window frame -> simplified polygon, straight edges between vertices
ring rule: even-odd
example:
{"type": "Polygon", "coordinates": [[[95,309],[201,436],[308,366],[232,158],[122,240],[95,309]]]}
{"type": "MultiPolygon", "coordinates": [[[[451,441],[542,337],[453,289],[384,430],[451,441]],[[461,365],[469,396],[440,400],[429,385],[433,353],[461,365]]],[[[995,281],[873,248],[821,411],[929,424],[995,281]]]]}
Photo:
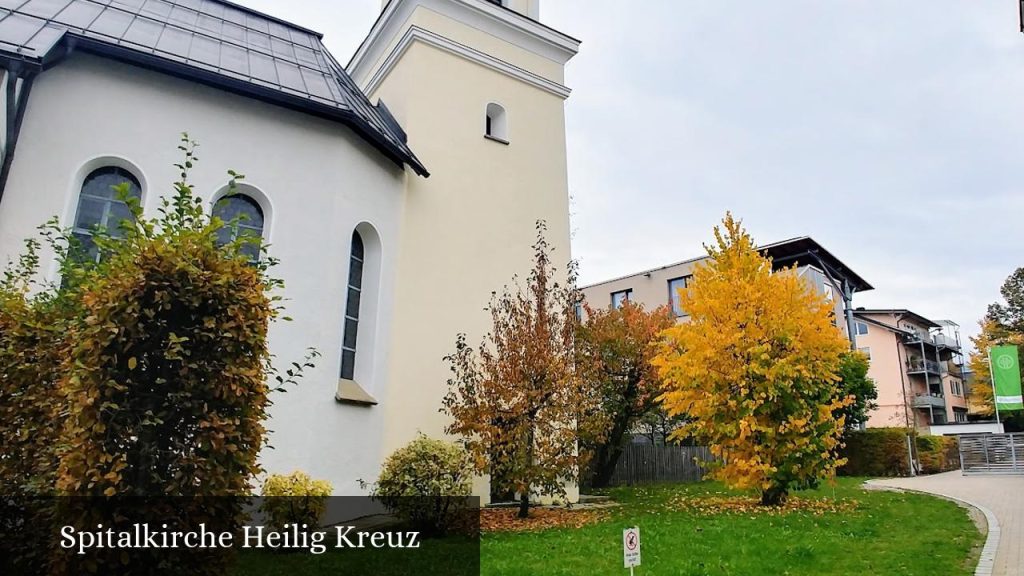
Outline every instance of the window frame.
{"type": "Polygon", "coordinates": [[[341,361],[339,369],[339,379],[354,381],[356,362],[358,358],[359,338],[359,327],[363,296],[363,286],[366,263],[366,244],[358,230],[353,230],[350,244],[348,273],[346,277],[346,291],[345,306],[343,312],[343,329],[341,345],[341,361]],[[355,306],[354,316],[350,314],[351,303],[353,292],[358,296],[358,301],[355,306]],[[348,345],[350,325],[354,331],[351,346],[348,345]],[[358,263],[358,274],[354,277],[355,263],[358,263]],[[353,284],[354,279],[358,281],[358,285],[353,284]],[[357,257],[357,245],[359,254],[357,257]]]}
{"type": "Polygon", "coordinates": [[[859,321],[855,321],[855,327],[854,331],[856,336],[864,336],[869,334],[869,326],[867,322],[859,321]],[[861,326],[865,327],[864,328],[862,333],[861,326]]]}
{"type": "MultiPolygon", "coordinates": [[[[242,251],[247,254],[252,262],[259,262],[262,250],[266,242],[267,212],[263,205],[257,197],[242,189],[237,189],[221,195],[214,200],[211,210],[211,215],[222,219],[228,227],[231,235],[227,242],[234,242],[247,230],[258,233],[253,236],[259,238],[259,243],[247,242],[242,251]],[[225,202],[229,202],[234,199],[240,199],[255,208],[261,218],[260,226],[254,226],[243,219],[237,220],[237,228],[218,214],[218,208],[225,202]],[[255,248],[255,254],[249,254],[245,249],[251,246],[255,248]]],[[[221,240],[218,238],[218,245],[221,240]]]]}
{"type": "Polygon", "coordinates": [[[632,300],[631,296],[634,290],[630,288],[613,292],[612,292],[610,296],[611,300],[611,307],[616,310],[620,308],[624,302],[632,300]],[[617,306],[616,301],[616,295],[623,295],[623,300],[617,306]]]}
{"type": "Polygon", "coordinates": [[[502,105],[493,101],[486,104],[485,109],[485,115],[484,138],[506,145],[510,145],[508,110],[502,105]]]}
{"type": "MultiPolygon", "coordinates": [[[[135,171],[128,168],[119,162],[102,162],[88,169],[78,186],[74,212],[72,218],[71,235],[81,243],[83,248],[87,245],[83,238],[93,238],[97,227],[104,228],[111,237],[120,237],[120,223],[127,219],[123,219],[114,224],[108,220],[113,216],[111,209],[117,205],[124,206],[129,218],[134,218],[127,203],[117,198],[113,188],[127,182],[132,184],[133,196],[137,199],[141,207],[144,196],[143,180],[135,171]],[[122,177],[122,181],[112,186],[109,197],[98,195],[92,191],[87,192],[86,188],[94,177],[100,177],[104,175],[99,173],[112,173],[122,177]],[[102,215],[98,223],[90,227],[86,227],[80,224],[80,219],[84,216],[83,209],[83,201],[103,203],[102,215]]],[[[100,255],[98,249],[92,256],[93,262],[100,262],[100,255]]],[[[91,253],[93,249],[86,251],[91,253]]]]}
{"type": "Polygon", "coordinates": [[[690,316],[679,306],[677,312],[677,301],[678,295],[673,288],[673,283],[677,282],[681,280],[684,282],[683,288],[687,289],[689,288],[689,284],[693,277],[693,274],[689,274],[669,279],[666,284],[668,292],[668,303],[670,308],[671,308],[675,318],[680,318],[690,316]]]}

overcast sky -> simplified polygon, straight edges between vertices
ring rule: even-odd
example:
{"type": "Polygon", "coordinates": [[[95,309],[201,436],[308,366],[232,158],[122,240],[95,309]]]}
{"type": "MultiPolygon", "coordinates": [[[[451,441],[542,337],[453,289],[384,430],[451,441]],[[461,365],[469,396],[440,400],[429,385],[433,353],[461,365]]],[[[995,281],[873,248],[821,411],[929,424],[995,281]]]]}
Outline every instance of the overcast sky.
{"type": "MultiPolygon", "coordinates": [[[[876,287],[854,299],[857,306],[909,308],[932,319],[953,319],[970,335],[1006,276],[1024,261],[1024,36],[1019,32],[1016,0],[789,0],[773,2],[714,0],[541,0],[541,21],[582,40],[581,53],[568,65],[567,84],[575,91],[567,103],[570,192],[573,198],[574,254],[581,262],[581,281],[590,283],[700,255],[713,227],[728,209],[741,218],[760,244],[809,234],[876,287]]],[[[253,7],[326,33],[325,44],[346,63],[380,10],[381,0],[238,0],[253,7]]]]}

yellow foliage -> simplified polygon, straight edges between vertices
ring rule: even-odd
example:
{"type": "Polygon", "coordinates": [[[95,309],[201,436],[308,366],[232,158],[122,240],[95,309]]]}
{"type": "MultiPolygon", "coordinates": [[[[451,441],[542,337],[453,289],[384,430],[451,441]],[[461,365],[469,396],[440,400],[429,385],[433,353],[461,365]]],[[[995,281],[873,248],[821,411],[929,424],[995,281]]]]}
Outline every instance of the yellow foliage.
{"type": "Polygon", "coordinates": [[[681,306],[689,315],[690,321],[665,330],[661,351],[654,361],[665,383],[661,400],[671,415],[687,415],[692,421],[676,434],[691,435],[705,443],[722,462],[712,474],[734,488],[756,488],[770,494],[764,501],[784,500],[789,489],[806,487],[833,476],[839,462],[836,455],[844,425],[843,417],[835,414],[850,402],[850,398],[839,397],[837,369],[848,344],[834,324],[832,303],[816,291],[791,268],[773,272],[772,262],[761,255],[740,223],[729,214],[715,231],[715,244],[707,249],[711,260],[695,269],[693,282],[681,294],[681,306]]]}
{"type": "Polygon", "coordinates": [[[310,529],[316,529],[327,506],[328,499],[333,491],[332,485],[327,480],[316,480],[300,470],[288,475],[270,475],[263,486],[260,509],[267,516],[268,524],[276,529],[285,529],[286,525],[306,526],[310,529]]]}
{"type": "Polygon", "coordinates": [[[1024,334],[1013,331],[991,319],[987,319],[980,322],[981,332],[978,336],[971,338],[975,351],[970,355],[969,365],[974,374],[975,385],[970,387],[968,400],[972,411],[983,416],[994,416],[994,401],[990,367],[988,363],[988,354],[992,347],[1002,345],[1015,345],[1024,349],[1024,334]]]}

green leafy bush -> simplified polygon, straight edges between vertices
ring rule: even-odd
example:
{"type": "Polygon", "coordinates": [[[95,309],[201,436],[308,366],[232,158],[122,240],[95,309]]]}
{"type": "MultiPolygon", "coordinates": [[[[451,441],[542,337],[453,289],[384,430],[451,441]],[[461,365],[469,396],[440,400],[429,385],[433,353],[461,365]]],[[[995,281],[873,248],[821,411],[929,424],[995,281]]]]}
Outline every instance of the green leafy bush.
{"type": "Polygon", "coordinates": [[[844,445],[839,456],[848,460],[837,472],[845,476],[877,476],[886,477],[909,476],[911,472],[907,441],[907,435],[914,435],[914,431],[904,428],[871,428],[861,431],[848,431],[844,433],[843,440],[844,445]]]}
{"type": "Polygon", "coordinates": [[[327,507],[328,499],[333,491],[332,485],[326,480],[315,480],[302,471],[296,471],[289,475],[270,475],[263,485],[261,511],[266,515],[268,525],[283,531],[285,524],[305,525],[311,530],[319,527],[320,520],[327,507]]]}
{"type": "MultiPolygon", "coordinates": [[[[251,259],[253,238],[242,236],[225,244],[217,238],[224,227],[236,225],[207,215],[187,176],[196,162],[195,144],[185,135],[181,145],[180,179],[162,200],[158,218],[147,219],[125,184],[117,192],[133,214],[117,231],[95,230],[92,236],[99,258],[84,257],[80,242],[54,220],[43,227],[44,236],[60,258],[62,283],[33,287],[39,264],[36,241],[30,241],[25,256],[3,276],[0,286],[0,450],[0,495],[92,497],[61,500],[87,504],[52,507],[63,524],[117,526],[110,518],[127,521],[141,513],[155,515],[154,522],[190,526],[199,518],[232,530],[244,520],[241,497],[249,494],[252,479],[262,471],[257,459],[267,440],[265,425],[272,380],[280,387],[299,378],[309,361],[280,376],[274,371],[267,345],[268,324],[278,316],[280,297],[271,295],[283,285],[268,274],[273,258],[251,259]],[[131,507],[130,499],[186,496],[181,505],[131,507]],[[110,502],[101,510],[89,502],[110,502]]],[[[108,573],[153,567],[155,560],[142,551],[129,557],[130,567],[116,551],[89,558],[88,572],[108,573]]],[[[226,558],[212,554],[183,554],[174,565],[161,564],[173,572],[202,575],[220,573],[226,558]]],[[[50,560],[50,574],[82,574],[81,560],[57,550],[50,560]]],[[[230,171],[232,188],[241,176],[230,171]]]]}
{"type": "Polygon", "coordinates": [[[52,294],[30,295],[30,284],[26,281],[38,265],[38,242],[30,241],[19,263],[7,271],[0,280],[0,496],[42,496],[52,494],[56,475],[60,427],[53,424],[60,420],[59,369],[66,324],[61,313],[62,303],[52,294]]]}
{"type": "Polygon", "coordinates": [[[387,458],[377,482],[370,493],[401,520],[407,521],[415,528],[428,533],[444,533],[457,523],[467,504],[472,491],[473,470],[467,452],[457,444],[429,438],[421,434],[406,446],[397,450],[387,458]]]}
{"type": "Polygon", "coordinates": [[[940,436],[918,436],[916,440],[917,456],[923,474],[932,474],[956,470],[960,468],[958,440],[954,437],[940,436]]]}

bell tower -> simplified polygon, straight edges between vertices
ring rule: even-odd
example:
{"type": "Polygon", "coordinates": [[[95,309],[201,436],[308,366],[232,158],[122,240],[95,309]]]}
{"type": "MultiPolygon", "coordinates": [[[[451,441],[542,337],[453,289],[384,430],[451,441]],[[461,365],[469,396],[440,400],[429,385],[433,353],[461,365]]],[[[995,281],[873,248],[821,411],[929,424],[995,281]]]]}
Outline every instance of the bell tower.
{"type": "Polygon", "coordinates": [[[564,103],[571,93],[564,83],[564,66],[577,52],[581,42],[540,22],[540,0],[390,0],[383,4],[382,13],[346,69],[374,103],[382,102],[405,131],[409,145],[430,172],[429,179],[408,174],[400,238],[389,247],[398,253],[387,389],[374,409],[386,410],[384,448],[386,454],[413,439],[418,431],[441,438],[448,418],[439,412],[449,373],[443,357],[453,352],[456,335],[463,332],[475,343],[490,329],[490,315],[483,310],[493,292],[530,272],[536,221],[545,220],[556,263],[571,259],[564,103]],[[430,413],[432,425],[424,429],[424,414],[430,413]]]}

